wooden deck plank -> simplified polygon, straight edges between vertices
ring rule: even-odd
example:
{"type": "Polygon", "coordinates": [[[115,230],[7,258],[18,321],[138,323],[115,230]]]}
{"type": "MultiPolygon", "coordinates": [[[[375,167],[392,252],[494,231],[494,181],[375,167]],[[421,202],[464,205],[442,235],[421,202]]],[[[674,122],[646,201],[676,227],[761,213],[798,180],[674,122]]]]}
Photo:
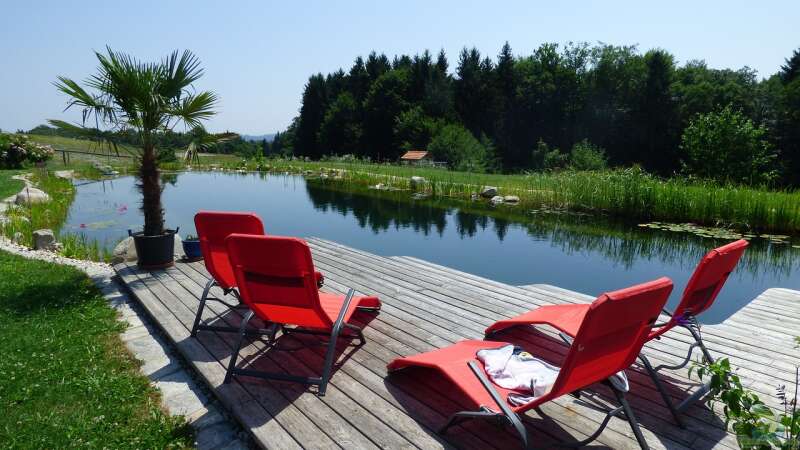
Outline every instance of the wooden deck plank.
{"type": "Polygon", "coordinates": [[[133,266],[124,264],[114,267],[117,273],[125,284],[159,327],[168,337],[184,357],[202,377],[208,386],[223,404],[251,434],[255,440],[264,443],[264,448],[293,448],[298,449],[303,448],[283,427],[280,423],[258,404],[252,398],[238,383],[222,384],[226,372],[219,361],[215,358],[196,340],[189,338],[189,332],[147,287],[139,277],[138,270],[133,266]]]}
{"type": "MultiPolygon", "coordinates": [[[[444,437],[435,432],[449,411],[458,410],[463,399],[434,378],[398,374],[387,377],[386,364],[394,358],[438,348],[463,339],[482,338],[484,328],[496,320],[524,312],[539,305],[593,301],[592,297],[549,285],[511,286],[410,257],[382,257],[321,239],[308,238],[317,267],[326,274],[326,290],[342,293],[349,287],[381,297],[385,307],[374,317],[356,315],[354,322],[365,326],[366,346],[351,348],[344,339],[337,347],[337,366],[325,397],[320,398],[302,386],[243,377],[229,384],[221,384],[235,335],[203,331],[196,339],[188,335],[207,273],[202,263],[180,264],[165,271],[147,273],[128,265],[116,266],[122,280],[219,397],[264,448],[446,448],[452,446],[469,449],[518,447],[515,435],[480,421],[469,421],[444,437]]],[[[792,367],[800,354],[788,329],[800,327],[800,292],[771,288],[721,325],[703,326],[704,336],[713,352],[730,357],[748,386],[770,398],[777,381],[790,381],[792,367]]],[[[735,437],[726,432],[717,414],[696,404],[686,411],[688,430],[677,429],[639,366],[628,370],[632,388],[629,396],[651,448],[736,448],[735,437]]],[[[544,418],[531,414],[526,425],[538,445],[560,440],[585,437],[603,419],[604,413],[563,397],[542,407],[544,418]]],[[[314,346],[280,354],[256,339],[243,348],[243,363],[263,370],[315,374],[321,366],[325,348],[314,346]]],[[[648,345],[655,363],[673,363],[682,358],[691,339],[688,333],[670,332],[667,338],[648,345]]],[[[508,336],[539,348],[542,358],[558,361],[567,351],[550,330],[539,334],[516,329],[508,336]]],[[[638,448],[627,423],[615,418],[596,443],[614,448],[638,448]]],[[[210,301],[203,318],[237,326],[242,316],[210,301]]],[[[675,373],[670,395],[679,400],[693,383],[683,373],[675,373]]],[[[608,405],[608,394],[601,391],[583,400],[608,405]]]]}
{"type": "MultiPolygon", "coordinates": [[[[346,257],[345,255],[339,254],[333,254],[327,255],[335,259],[329,261],[318,252],[315,252],[315,261],[323,261],[323,266],[321,267],[326,267],[324,264],[329,263],[334,264],[331,266],[327,266],[328,268],[333,270],[336,274],[337,280],[341,277],[349,278],[347,272],[341,272],[341,268],[334,267],[337,264],[342,264],[346,257]]],[[[481,338],[483,329],[495,320],[505,316],[493,316],[476,329],[479,330],[480,336],[467,334],[465,337],[470,338],[481,338]]],[[[648,413],[654,409],[657,410],[662,409],[662,417],[667,417],[669,413],[663,405],[657,402],[650,404],[647,409],[648,413]]],[[[648,377],[646,380],[638,379],[640,380],[633,379],[634,383],[638,382],[646,384],[646,390],[653,390],[648,377]]],[[[424,317],[433,307],[433,305],[428,305],[419,313],[424,317]]],[[[383,273],[384,279],[393,281],[391,273],[383,273]]],[[[364,277],[368,269],[366,269],[356,277],[360,279],[364,277]]],[[[362,265],[364,268],[370,266],[367,261],[364,261],[362,265]]],[[[681,395],[675,399],[681,399],[685,397],[685,395],[681,395]]],[[[703,425],[698,423],[694,425],[698,427],[703,427],[703,425]]],[[[419,351],[429,350],[429,348],[421,348],[419,351]]],[[[372,261],[372,266],[376,265],[378,262],[372,261]]],[[[718,426],[719,419],[714,418],[714,419],[718,426]]],[[[632,395],[637,395],[638,391],[634,391],[632,395]]],[[[710,417],[714,417],[710,413],[705,415],[710,417]]],[[[729,444],[734,445],[733,441],[728,441],[729,444]]],[[[622,425],[627,428],[627,423],[622,425]]],[[[691,436],[690,439],[695,437],[691,436]]],[[[459,298],[463,298],[461,295],[459,298]]]]}

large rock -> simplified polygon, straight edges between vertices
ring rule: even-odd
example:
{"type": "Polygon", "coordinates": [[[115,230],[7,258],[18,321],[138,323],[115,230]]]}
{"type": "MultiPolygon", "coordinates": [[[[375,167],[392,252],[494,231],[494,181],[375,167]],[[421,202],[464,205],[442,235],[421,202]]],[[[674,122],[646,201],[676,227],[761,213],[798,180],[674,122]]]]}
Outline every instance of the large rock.
{"type": "Polygon", "coordinates": [[[116,264],[123,262],[132,262],[137,260],[137,256],[132,237],[127,237],[118,243],[113,250],[112,255],[111,263],[116,264]]]}
{"type": "Polygon", "coordinates": [[[39,230],[35,230],[32,235],[33,239],[33,248],[36,250],[53,250],[57,249],[56,239],[52,230],[48,229],[41,229],[39,230]]]}
{"type": "Polygon", "coordinates": [[[41,203],[49,201],[50,199],[49,195],[43,191],[37,188],[31,187],[26,187],[16,195],[15,204],[19,205],[35,203],[41,203]]]}
{"type": "Polygon", "coordinates": [[[511,195],[507,195],[503,197],[504,202],[507,203],[519,203],[520,199],[518,196],[511,195]]]}
{"type": "MultiPolygon", "coordinates": [[[[111,264],[117,264],[123,262],[132,262],[137,261],[138,258],[133,238],[129,236],[118,243],[113,250],[112,255],[111,264]]],[[[176,233],[174,239],[174,253],[177,260],[185,256],[182,244],[182,239],[179,234],[176,233]]]]}
{"type": "Polygon", "coordinates": [[[491,198],[497,195],[498,189],[497,187],[491,186],[484,186],[480,193],[481,196],[485,198],[491,198]]]}
{"type": "Polygon", "coordinates": [[[490,199],[490,203],[493,205],[498,205],[503,203],[504,202],[504,198],[501,196],[495,196],[490,199]]]}
{"type": "Polygon", "coordinates": [[[418,176],[412,176],[410,179],[410,186],[413,188],[424,185],[426,183],[426,179],[422,177],[418,176]]]}

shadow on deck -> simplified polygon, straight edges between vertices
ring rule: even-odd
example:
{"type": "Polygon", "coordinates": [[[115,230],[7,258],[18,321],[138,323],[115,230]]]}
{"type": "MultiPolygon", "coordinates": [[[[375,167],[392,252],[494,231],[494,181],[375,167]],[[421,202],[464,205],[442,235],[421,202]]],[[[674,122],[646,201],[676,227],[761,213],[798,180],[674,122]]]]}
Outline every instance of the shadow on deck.
{"type": "MultiPolygon", "coordinates": [[[[467,422],[442,437],[436,431],[451,413],[466,406],[451,384],[428,371],[424,377],[414,376],[413,369],[386,376],[386,364],[394,358],[442,347],[463,339],[481,339],[486,325],[545,304],[588,302],[594,298],[548,285],[511,286],[408,257],[381,257],[313,237],[309,241],[317,268],[326,275],[326,290],[343,293],[352,286],[360,293],[380,296],[384,307],[379,314],[357,312],[353,322],[363,326],[367,344],[358,347],[345,338],[339,341],[334,372],[325,397],[317,397],[313,387],[237,376],[230,384],[222,384],[236,335],[202,330],[195,339],[189,336],[201,293],[209,275],[201,263],[178,263],[168,270],[145,272],[128,263],[114,267],[124,283],[227,408],[264,448],[412,448],[520,448],[519,441],[511,431],[478,421],[467,422]]],[[[794,365],[800,356],[787,329],[800,329],[800,292],[771,288],[722,324],[702,327],[704,338],[713,353],[730,358],[746,385],[775,407],[778,401],[772,397],[775,385],[793,383],[794,365]]],[[[699,403],[685,410],[686,429],[677,428],[642,367],[635,366],[627,371],[631,382],[629,398],[651,448],[737,449],[735,437],[726,431],[718,415],[699,403]]],[[[533,446],[543,447],[558,441],[582,439],[599,426],[613,397],[605,387],[600,386],[577,399],[567,396],[546,404],[525,417],[533,446]]],[[[239,367],[312,376],[320,374],[325,349],[314,336],[287,335],[272,346],[262,339],[252,338],[242,352],[239,367]]],[[[691,336],[676,329],[645,347],[653,363],[677,363],[684,357],[691,336]]],[[[567,350],[551,329],[539,328],[535,332],[519,331],[542,359],[558,364],[567,350]]],[[[614,417],[593,448],[638,448],[626,421],[614,417]]],[[[678,401],[698,385],[683,369],[664,378],[671,396],[678,401]]],[[[205,322],[238,326],[242,310],[230,310],[209,301],[204,316],[205,322]]]]}

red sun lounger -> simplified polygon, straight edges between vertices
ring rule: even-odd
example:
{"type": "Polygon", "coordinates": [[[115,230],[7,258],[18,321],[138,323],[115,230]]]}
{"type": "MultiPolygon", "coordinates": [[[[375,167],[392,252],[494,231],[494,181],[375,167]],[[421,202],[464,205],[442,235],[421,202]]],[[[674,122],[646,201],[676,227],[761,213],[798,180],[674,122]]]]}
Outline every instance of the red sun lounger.
{"type": "Polygon", "coordinates": [[[452,426],[466,419],[484,419],[511,425],[520,436],[526,448],[530,445],[526,429],[521,418],[522,413],[567,394],[575,394],[595,383],[603,382],[610,387],[621,406],[609,411],[598,429],[582,442],[560,444],[567,446],[584,446],[596,439],[614,416],[624,413],[640,446],[646,450],[647,446],[633,412],[626,399],[624,390],[608,380],[611,376],[627,368],[635,361],[672,289],[672,282],[667,278],[661,278],[650,282],[601,295],[588,308],[553,385],[548,392],[523,405],[513,406],[507,398],[514,391],[500,387],[488,380],[481,362],[475,357],[478,350],[498,348],[509,344],[502,342],[472,340],[459,342],[449,347],[392,361],[387,367],[390,372],[413,366],[418,366],[438,370],[463,392],[477,410],[454,413],[439,432],[444,433],[452,426]]]}
{"type": "MultiPolygon", "coordinates": [[[[690,361],[694,349],[699,347],[708,362],[714,362],[713,358],[703,342],[699,331],[700,327],[696,317],[711,306],[731,273],[734,269],[748,244],[746,240],[739,240],[710,251],[701,260],[687,284],[680,302],[673,312],[662,311],[671,317],[666,323],[654,325],[646,340],[656,339],[676,326],[682,327],[690,332],[695,342],[690,346],[685,360],[681,364],[653,366],[644,354],[639,357],[678,425],[684,426],[679,413],[708,392],[708,385],[703,386],[677,406],[673,404],[657,374],[662,369],[676,370],[685,367],[690,361]]],[[[547,324],[563,332],[565,339],[576,336],[591,306],[586,304],[543,306],[511,319],[498,321],[486,329],[487,336],[508,328],[520,325],[547,324]]]]}
{"type": "Polygon", "coordinates": [[[241,375],[318,385],[318,395],[324,395],[331,373],[338,337],[358,338],[361,346],[365,341],[361,329],[349,322],[356,309],[375,311],[380,309],[381,303],[377,297],[354,297],[354,290],[350,289],[346,296],[319,291],[310,249],[304,240],[286,237],[233,234],[226,239],[227,250],[242,300],[249,308],[240,325],[238,341],[228,367],[224,382],[229,382],[234,375],[241,375]],[[271,322],[281,327],[284,335],[294,333],[312,334],[328,336],[327,349],[321,377],[304,377],[279,373],[269,373],[250,369],[236,368],[236,362],[245,335],[247,325],[254,315],[266,322],[271,322]],[[343,334],[345,328],[350,331],[343,334]]]}
{"type": "MultiPolygon", "coordinates": [[[[228,255],[225,239],[231,234],[235,233],[255,235],[264,235],[264,226],[257,214],[246,212],[208,211],[200,211],[195,216],[194,221],[205,265],[211,277],[204,288],[191,332],[191,336],[196,336],[197,330],[210,330],[217,331],[238,332],[238,328],[206,325],[201,323],[203,311],[208,300],[217,301],[232,309],[241,305],[235,279],[228,255]],[[219,298],[209,296],[209,292],[215,286],[221,288],[224,296],[231,295],[236,298],[237,304],[231,304],[219,298]]],[[[322,274],[316,273],[318,285],[322,287],[323,279],[322,274]]]]}

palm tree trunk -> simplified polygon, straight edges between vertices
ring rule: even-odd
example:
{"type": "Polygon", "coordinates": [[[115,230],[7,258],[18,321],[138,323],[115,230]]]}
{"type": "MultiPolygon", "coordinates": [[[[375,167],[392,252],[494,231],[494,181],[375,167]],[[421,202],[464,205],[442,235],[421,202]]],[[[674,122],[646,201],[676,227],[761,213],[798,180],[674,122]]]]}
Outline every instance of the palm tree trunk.
{"type": "Polygon", "coordinates": [[[151,144],[145,144],[141,162],[140,172],[141,188],[143,198],[142,203],[142,209],[144,216],[144,235],[149,236],[154,236],[163,234],[164,230],[163,209],[161,203],[161,189],[159,175],[155,153],[155,147],[151,144]]]}

